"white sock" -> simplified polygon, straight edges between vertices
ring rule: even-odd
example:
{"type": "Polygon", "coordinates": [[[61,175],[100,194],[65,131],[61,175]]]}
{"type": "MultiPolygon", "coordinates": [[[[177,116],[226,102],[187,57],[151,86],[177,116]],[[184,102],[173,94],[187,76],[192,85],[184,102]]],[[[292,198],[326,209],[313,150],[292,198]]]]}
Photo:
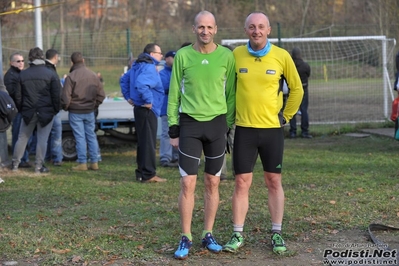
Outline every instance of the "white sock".
{"type": "Polygon", "coordinates": [[[243,231],[243,229],[244,225],[238,225],[234,224],[233,227],[234,225],[234,232],[238,232],[242,233],[243,231]]]}
{"type": "Polygon", "coordinates": [[[277,233],[281,234],[282,224],[280,224],[272,223],[272,227],[271,231],[273,232],[277,232],[277,233]]]}

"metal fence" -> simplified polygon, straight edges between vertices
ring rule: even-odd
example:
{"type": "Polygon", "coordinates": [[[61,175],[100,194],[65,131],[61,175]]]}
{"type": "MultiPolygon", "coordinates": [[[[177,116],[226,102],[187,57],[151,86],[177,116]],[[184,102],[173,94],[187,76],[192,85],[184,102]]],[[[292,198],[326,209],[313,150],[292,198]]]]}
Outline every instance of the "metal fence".
{"type": "MultiPolygon", "coordinates": [[[[335,43],[336,58],[331,58],[332,54],[321,55],[330,51],[325,47],[332,44],[327,43],[317,46],[313,42],[303,43],[297,43],[303,50],[304,59],[309,62],[312,68],[312,73],[309,83],[309,114],[311,123],[326,124],[354,123],[376,121],[383,121],[387,119],[393,94],[391,93],[394,76],[395,39],[388,39],[385,53],[381,44],[371,44],[367,41],[335,43]],[[343,57],[344,51],[350,51],[348,57],[343,57]],[[362,51],[362,56],[355,54],[355,50],[362,51]],[[383,66],[382,55],[387,60],[383,66]]],[[[113,31],[98,33],[82,33],[76,32],[67,32],[64,36],[56,33],[49,36],[43,36],[45,49],[54,48],[59,51],[62,59],[58,66],[68,67],[70,63],[69,56],[75,51],[81,51],[86,59],[86,64],[91,68],[102,66],[122,68],[128,64],[129,54],[135,57],[142,52],[145,45],[150,42],[155,42],[159,44],[164,52],[171,50],[176,50],[185,42],[195,42],[195,35],[189,30],[183,30],[177,34],[168,30],[156,31],[137,31],[131,32],[127,30],[113,31]]],[[[2,38],[4,72],[8,67],[8,59],[10,54],[16,51],[20,51],[27,57],[29,49],[35,46],[35,39],[32,33],[32,36],[2,38]]],[[[220,43],[225,39],[246,38],[241,27],[240,29],[219,29],[216,41],[220,43]]],[[[282,47],[290,51],[293,46],[288,43],[283,43],[282,47]]]]}

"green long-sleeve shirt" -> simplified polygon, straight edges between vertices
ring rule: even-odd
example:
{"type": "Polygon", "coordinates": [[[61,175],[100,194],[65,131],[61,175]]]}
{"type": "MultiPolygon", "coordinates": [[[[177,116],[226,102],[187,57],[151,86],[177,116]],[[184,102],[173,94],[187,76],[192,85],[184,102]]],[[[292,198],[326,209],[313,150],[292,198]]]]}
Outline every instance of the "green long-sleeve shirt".
{"type": "Polygon", "coordinates": [[[206,54],[195,51],[191,45],[181,48],[175,55],[170,83],[167,113],[169,126],[179,125],[179,113],[184,113],[199,121],[209,121],[222,114],[226,114],[227,124],[230,128],[234,124],[235,116],[235,62],[233,54],[229,49],[219,45],[212,53],[206,54]]]}

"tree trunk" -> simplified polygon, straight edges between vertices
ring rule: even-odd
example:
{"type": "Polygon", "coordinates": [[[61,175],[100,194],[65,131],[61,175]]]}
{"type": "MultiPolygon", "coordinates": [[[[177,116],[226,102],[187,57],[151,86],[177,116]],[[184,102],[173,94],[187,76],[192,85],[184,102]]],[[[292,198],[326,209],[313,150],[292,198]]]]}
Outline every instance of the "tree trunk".
{"type": "Polygon", "coordinates": [[[306,0],[306,2],[305,6],[303,10],[301,24],[300,32],[300,36],[301,38],[304,32],[305,23],[307,14],[310,1],[311,0],[306,0]]]}

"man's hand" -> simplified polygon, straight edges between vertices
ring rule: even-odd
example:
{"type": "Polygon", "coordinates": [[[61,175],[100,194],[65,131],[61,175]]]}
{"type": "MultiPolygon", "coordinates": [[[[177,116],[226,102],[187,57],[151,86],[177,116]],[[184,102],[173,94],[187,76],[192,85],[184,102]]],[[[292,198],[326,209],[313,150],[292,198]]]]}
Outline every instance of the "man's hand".
{"type": "Polygon", "coordinates": [[[173,138],[175,139],[170,138],[170,143],[173,147],[178,148],[179,140],[179,138],[173,138]]]}
{"type": "Polygon", "coordinates": [[[134,103],[132,99],[128,99],[127,101],[130,105],[134,106],[134,103]]]}

